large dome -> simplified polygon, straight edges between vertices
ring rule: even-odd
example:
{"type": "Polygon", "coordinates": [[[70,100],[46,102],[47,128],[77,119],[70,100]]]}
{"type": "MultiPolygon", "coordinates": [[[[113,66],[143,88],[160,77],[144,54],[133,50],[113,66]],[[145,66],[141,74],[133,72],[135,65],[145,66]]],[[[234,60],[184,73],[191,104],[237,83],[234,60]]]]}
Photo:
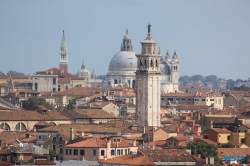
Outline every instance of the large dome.
{"type": "Polygon", "coordinates": [[[136,71],[137,67],[137,57],[136,57],[134,52],[130,51],[121,51],[117,53],[116,53],[111,60],[109,66],[109,71],[118,71],[116,70],[123,71],[136,71]]]}

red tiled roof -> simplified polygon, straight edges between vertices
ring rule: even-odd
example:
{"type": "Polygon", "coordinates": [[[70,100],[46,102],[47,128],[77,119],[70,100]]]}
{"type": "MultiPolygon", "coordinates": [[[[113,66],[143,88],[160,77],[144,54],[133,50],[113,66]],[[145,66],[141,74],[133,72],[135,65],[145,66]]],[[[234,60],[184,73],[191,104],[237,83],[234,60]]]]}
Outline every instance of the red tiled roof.
{"type": "Polygon", "coordinates": [[[224,158],[224,156],[243,156],[245,157],[246,155],[250,155],[250,148],[218,148],[218,154],[219,158],[224,158]]]}

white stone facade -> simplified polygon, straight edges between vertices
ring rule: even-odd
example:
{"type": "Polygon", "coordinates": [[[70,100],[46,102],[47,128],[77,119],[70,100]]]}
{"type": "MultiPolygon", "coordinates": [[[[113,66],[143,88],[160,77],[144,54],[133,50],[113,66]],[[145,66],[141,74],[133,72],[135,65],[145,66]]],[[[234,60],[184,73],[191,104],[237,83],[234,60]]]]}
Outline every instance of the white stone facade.
{"type": "Polygon", "coordinates": [[[161,53],[156,54],[156,46],[157,42],[152,38],[150,31],[150,26],[149,24],[148,34],[145,40],[141,42],[142,46],[142,54],[136,54],[137,58],[136,84],[136,99],[137,103],[136,105],[136,109],[138,124],[142,126],[156,126],[154,127],[160,126],[160,84],[161,78],[160,63],[161,53]]]}

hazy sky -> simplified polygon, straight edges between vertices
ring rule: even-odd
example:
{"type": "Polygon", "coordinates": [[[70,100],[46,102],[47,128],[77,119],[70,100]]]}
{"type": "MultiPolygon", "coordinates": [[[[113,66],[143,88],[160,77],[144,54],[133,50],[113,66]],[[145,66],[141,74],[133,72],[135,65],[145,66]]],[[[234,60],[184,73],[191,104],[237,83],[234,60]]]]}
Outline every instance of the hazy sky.
{"type": "Polygon", "coordinates": [[[37,71],[46,70],[53,67],[58,67],[59,55],[59,50],[62,37],[62,30],[65,30],[66,39],[68,48],[69,64],[69,72],[75,74],[84,60],[86,67],[90,72],[94,69],[97,75],[105,75],[108,71],[109,63],[114,54],[120,50],[120,45],[127,28],[134,48],[134,52],[140,53],[141,47],[140,42],[145,39],[147,32],[147,23],[152,24],[151,33],[154,39],[158,42],[157,46],[160,47],[163,55],[168,51],[172,56],[175,49],[179,58],[180,66],[180,76],[200,74],[205,76],[210,75],[216,75],[221,78],[232,79],[242,78],[247,79],[250,75],[250,0],[219,0],[180,0],[156,0],[82,0],[66,1],[60,0],[46,1],[38,0],[34,1],[28,0],[17,1],[0,0],[0,71],[5,73],[10,70],[14,70],[26,74],[32,74],[37,71]]]}

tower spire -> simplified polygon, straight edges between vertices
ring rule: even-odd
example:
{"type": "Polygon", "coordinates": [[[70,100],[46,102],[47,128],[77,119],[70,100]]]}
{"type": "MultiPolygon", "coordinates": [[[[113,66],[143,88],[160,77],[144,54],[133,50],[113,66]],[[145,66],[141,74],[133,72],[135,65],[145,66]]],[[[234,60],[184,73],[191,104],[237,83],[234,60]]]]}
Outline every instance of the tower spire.
{"type": "Polygon", "coordinates": [[[66,41],[64,30],[63,31],[63,35],[60,48],[60,53],[59,51],[60,57],[59,64],[59,68],[61,72],[66,72],[67,74],[68,70],[68,53],[66,41]]]}

